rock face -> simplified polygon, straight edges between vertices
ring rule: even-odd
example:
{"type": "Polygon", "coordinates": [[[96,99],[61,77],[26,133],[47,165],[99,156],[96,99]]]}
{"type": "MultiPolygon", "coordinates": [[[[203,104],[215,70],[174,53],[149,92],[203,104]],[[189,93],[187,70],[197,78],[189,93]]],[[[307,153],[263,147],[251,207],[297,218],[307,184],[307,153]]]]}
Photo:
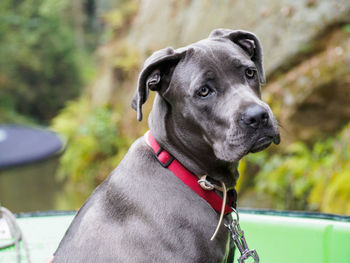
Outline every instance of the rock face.
{"type": "Polygon", "coordinates": [[[177,47],[191,43],[208,36],[211,30],[218,28],[244,29],[256,33],[262,42],[264,48],[266,72],[270,73],[286,63],[290,58],[295,56],[309,47],[310,43],[318,34],[331,25],[341,23],[349,19],[350,1],[342,0],[337,1],[319,0],[278,1],[274,0],[223,1],[193,0],[167,1],[161,0],[147,0],[141,2],[140,8],[130,32],[128,40],[139,48],[141,53],[165,47],[169,45],[177,47]]]}
{"type": "Polygon", "coordinates": [[[254,32],[261,39],[265,56],[264,63],[268,79],[263,94],[271,104],[285,130],[284,136],[287,142],[299,139],[312,141],[315,137],[326,135],[338,130],[349,120],[350,114],[349,84],[350,80],[349,64],[350,0],[310,0],[288,1],[262,0],[232,1],[186,0],[145,0],[139,2],[139,7],[131,23],[128,18],[128,30],[108,44],[108,50],[120,50],[120,42],[127,46],[130,51],[125,54],[118,52],[101,52],[101,71],[92,89],[93,100],[99,104],[108,103],[116,104],[125,103],[112,98],[120,97],[120,92],[127,94],[123,98],[131,99],[137,76],[137,63],[141,62],[154,51],[167,46],[180,47],[206,37],[215,28],[243,29],[254,32]],[[131,70],[120,68],[118,61],[128,62],[130,56],[135,67],[131,70]],[[120,79],[118,72],[122,72],[129,77],[120,79]]]}
{"type": "Polygon", "coordinates": [[[345,125],[350,119],[350,35],[345,28],[331,31],[323,42],[327,42],[323,50],[306,59],[300,64],[278,78],[266,87],[265,94],[279,116],[279,121],[288,133],[285,137],[291,141],[298,139],[311,142],[317,139],[333,134],[345,125]]]}

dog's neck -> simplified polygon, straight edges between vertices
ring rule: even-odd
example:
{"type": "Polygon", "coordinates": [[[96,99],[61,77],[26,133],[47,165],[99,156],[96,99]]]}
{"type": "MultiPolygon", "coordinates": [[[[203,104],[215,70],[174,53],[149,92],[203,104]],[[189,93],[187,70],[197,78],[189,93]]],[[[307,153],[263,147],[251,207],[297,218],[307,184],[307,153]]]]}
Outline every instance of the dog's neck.
{"type": "Polygon", "coordinates": [[[168,108],[165,101],[157,94],[149,119],[149,126],[154,137],[161,146],[171,154],[190,171],[200,177],[201,176],[206,174],[213,179],[224,182],[228,188],[233,188],[235,185],[238,178],[238,173],[237,169],[238,163],[230,163],[218,160],[209,144],[206,142],[196,134],[195,129],[183,129],[179,120],[167,110],[168,108]]]}

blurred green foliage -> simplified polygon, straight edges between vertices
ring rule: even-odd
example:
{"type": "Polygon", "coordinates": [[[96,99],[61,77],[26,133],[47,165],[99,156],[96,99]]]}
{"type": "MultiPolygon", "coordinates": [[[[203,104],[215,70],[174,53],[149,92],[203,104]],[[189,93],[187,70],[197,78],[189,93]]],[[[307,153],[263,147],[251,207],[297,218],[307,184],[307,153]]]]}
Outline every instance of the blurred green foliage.
{"type": "Polygon", "coordinates": [[[86,57],[82,51],[78,49],[73,28],[67,19],[63,19],[65,13],[69,7],[71,1],[65,0],[58,1],[54,0],[0,0],[0,115],[6,115],[3,120],[11,119],[11,113],[17,112],[30,117],[46,121],[56,115],[59,109],[63,107],[66,100],[77,96],[83,84],[85,66],[89,64],[86,57]]]}
{"type": "Polygon", "coordinates": [[[337,136],[322,141],[318,141],[311,147],[299,141],[293,143],[287,147],[280,153],[269,155],[267,151],[256,154],[248,155],[246,159],[247,165],[258,165],[260,168],[256,177],[255,186],[256,190],[261,193],[266,194],[272,198],[274,208],[280,209],[313,210],[332,213],[350,214],[350,123],[337,136]]]}
{"type": "MultiPolygon", "coordinates": [[[[52,128],[64,135],[68,141],[68,147],[61,159],[60,169],[58,174],[61,179],[66,179],[69,183],[81,186],[82,191],[89,190],[97,185],[106,178],[124,156],[134,138],[129,138],[132,127],[124,123],[127,119],[124,114],[124,107],[126,95],[130,91],[122,89],[122,84],[133,78],[136,70],[139,66],[140,62],[138,51],[125,41],[119,39],[114,42],[111,40],[116,38],[112,37],[108,46],[108,59],[113,71],[113,89],[118,90],[118,96],[112,99],[113,105],[106,101],[104,106],[94,102],[91,98],[84,95],[80,98],[74,101],[69,102],[65,108],[52,120],[52,128]],[[121,131],[124,125],[124,132],[121,131]]],[[[112,33],[110,35],[122,37],[123,32],[131,21],[132,16],[136,13],[138,6],[137,1],[131,1],[119,0],[114,2],[115,7],[101,17],[106,26],[106,31],[112,33]]],[[[101,70],[98,77],[103,78],[106,73],[101,70]]],[[[102,37],[106,37],[106,32],[103,32],[102,37]]],[[[107,88],[105,87],[97,87],[102,90],[107,88]]],[[[94,94],[95,98],[99,94],[94,94]]]]}
{"type": "Polygon", "coordinates": [[[104,19],[107,24],[108,24],[108,28],[114,31],[113,35],[116,35],[116,32],[119,32],[125,29],[126,24],[130,23],[133,17],[138,9],[139,5],[139,3],[135,1],[125,0],[117,0],[119,1],[115,1],[115,7],[104,15],[104,19]]]}
{"type": "Polygon", "coordinates": [[[52,128],[62,134],[67,138],[68,146],[66,152],[60,160],[61,164],[60,167],[59,176],[63,179],[67,178],[74,183],[78,183],[86,189],[99,184],[116,166],[126,152],[130,144],[130,140],[120,135],[119,128],[120,114],[112,110],[108,105],[102,106],[92,106],[86,97],[82,97],[78,101],[70,102],[67,106],[58,116],[53,119],[52,128]]]}
{"type": "Polygon", "coordinates": [[[130,43],[120,41],[117,43],[119,44],[115,46],[115,51],[113,62],[113,68],[118,80],[122,82],[128,79],[130,79],[135,75],[133,75],[140,65],[140,55],[137,49],[133,47],[130,43]]]}

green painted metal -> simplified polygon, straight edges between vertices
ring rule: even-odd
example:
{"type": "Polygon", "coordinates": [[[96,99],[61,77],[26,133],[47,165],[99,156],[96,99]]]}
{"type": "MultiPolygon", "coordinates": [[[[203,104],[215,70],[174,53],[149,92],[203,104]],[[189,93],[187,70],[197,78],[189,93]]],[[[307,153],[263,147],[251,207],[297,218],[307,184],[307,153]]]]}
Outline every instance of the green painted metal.
{"type": "MultiPolygon", "coordinates": [[[[46,216],[36,215],[28,217],[20,217],[17,221],[28,244],[31,257],[31,262],[36,263],[42,263],[53,254],[74,216],[71,212],[65,215],[46,216]]],[[[4,250],[0,250],[0,263],[16,263],[16,250],[13,248],[9,248],[4,250]]],[[[21,249],[22,255],[22,261],[23,263],[27,262],[24,253],[23,249],[21,249]]]]}
{"type": "Polygon", "coordinates": [[[295,217],[272,215],[265,215],[241,213],[240,218],[242,228],[245,232],[249,247],[256,249],[262,262],[275,263],[279,262],[288,263],[350,263],[350,222],[340,221],[325,219],[295,217]]]}
{"type": "MultiPolygon", "coordinates": [[[[263,211],[240,211],[240,223],[247,239],[249,248],[255,248],[259,254],[261,262],[266,263],[350,263],[350,218],[319,214],[316,217],[314,214],[269,212],[263,211]]],[[[26,215],[18,218],[18,222],[28,242],[31,255],[32,262],[44,262],[46,258],[50,257],[56,248],[73,218],[74,213],[64,214],[49,215],[37,214],[33,216],[26,215]]],[[[15,262],[15,248],[5,249],[0,251],[0,262],[8,263],[15,262]]],[[[24,258],[22,262],[26,262],[24,258]]]]}

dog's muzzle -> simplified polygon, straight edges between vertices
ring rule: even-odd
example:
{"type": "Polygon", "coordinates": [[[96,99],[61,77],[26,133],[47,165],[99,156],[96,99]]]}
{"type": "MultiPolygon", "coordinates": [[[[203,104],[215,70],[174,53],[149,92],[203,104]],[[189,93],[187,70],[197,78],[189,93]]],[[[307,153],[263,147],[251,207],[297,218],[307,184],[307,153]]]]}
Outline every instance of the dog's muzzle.
{"type": "Polygon", "coordinates": [[[277,128],[274,128],[269,113],[263,106],[257,104],[253,104],[255,105],[248,106],[243,113],[240,120],[242,125],[252,133],[256,134],[253,139],[252,145],[249,151],[253,153],[261,151],[265,149],[271,145],[271,143],[278,144],[280,143],[280,136],[277,128]]]}

